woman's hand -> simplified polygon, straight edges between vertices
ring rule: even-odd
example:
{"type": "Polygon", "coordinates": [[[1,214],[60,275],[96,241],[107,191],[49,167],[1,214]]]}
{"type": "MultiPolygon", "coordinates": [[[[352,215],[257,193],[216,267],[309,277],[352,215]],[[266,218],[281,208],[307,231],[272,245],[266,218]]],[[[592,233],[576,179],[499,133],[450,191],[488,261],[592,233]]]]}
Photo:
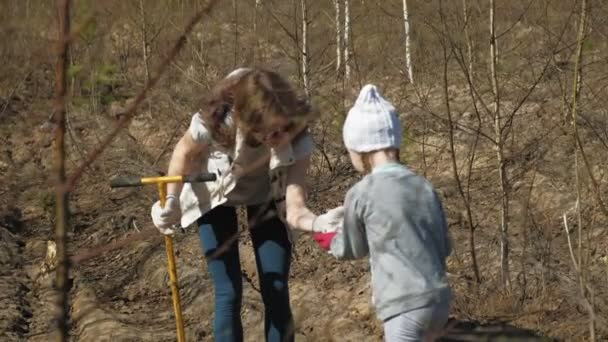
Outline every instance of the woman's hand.
{"type": "Polygon", "coordinates": [[[170,235],[174,233],[173,226],[179,223],[181,216],[181,211],[180,207],[179,200],[175,195],[168,195],[166,199],[165,206],[161,208],[160,201],[158,201],[152,206],[151,213],[152,219],[154,224],[161,233],[165,235],[170,235]]]}
{"type": "MultiPolygon", "coordinates": [[[[168,176],[181,175],[187,175],[193,173],[194,166],[200,164],[206,156],[205,154],[208,150],[207,145],[196,142],[188,130],[178,142],[174,149],[169,163],[168,172],[168,176]]],[[[161,208],[159,200],[151,207],[151,215],[154,224],[161,233],[167,235],[174,234],[173,225],[178,224],[181,218],[181,212],[179,200],[179,195],[184,184],[179,183],[167,183],[167,194],[165,206],[161,208]]]]}

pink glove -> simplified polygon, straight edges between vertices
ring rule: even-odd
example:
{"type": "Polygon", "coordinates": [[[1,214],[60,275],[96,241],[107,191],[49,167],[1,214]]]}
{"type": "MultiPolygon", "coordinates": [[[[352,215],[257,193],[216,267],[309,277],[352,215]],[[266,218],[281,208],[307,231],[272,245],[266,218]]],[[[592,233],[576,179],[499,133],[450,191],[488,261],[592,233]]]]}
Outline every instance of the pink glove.
{"type": "Polygon", "coordinates": [[[331,243],[333,239],[336,234],[336,232],[323,233],[316,232],[318,233],[313,233],[313,238],[317,243],[321,249],[328,250],[330,249],[331,243]]]}

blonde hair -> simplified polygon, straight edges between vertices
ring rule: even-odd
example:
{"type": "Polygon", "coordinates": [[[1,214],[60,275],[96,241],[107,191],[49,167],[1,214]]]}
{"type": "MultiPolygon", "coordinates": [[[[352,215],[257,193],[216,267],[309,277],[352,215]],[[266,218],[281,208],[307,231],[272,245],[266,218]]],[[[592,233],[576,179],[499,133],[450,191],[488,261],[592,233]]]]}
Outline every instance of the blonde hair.
{"type": "Polygon", "coordinates": [[[398,162],[400,162],[400,151],[399,149],[391,148],[381,150],[377,150],[366,152],[359,153],[365,174],[371,173],[372,169],[371,163],[370,161],[372,154],[383,150],[398,162]]]}

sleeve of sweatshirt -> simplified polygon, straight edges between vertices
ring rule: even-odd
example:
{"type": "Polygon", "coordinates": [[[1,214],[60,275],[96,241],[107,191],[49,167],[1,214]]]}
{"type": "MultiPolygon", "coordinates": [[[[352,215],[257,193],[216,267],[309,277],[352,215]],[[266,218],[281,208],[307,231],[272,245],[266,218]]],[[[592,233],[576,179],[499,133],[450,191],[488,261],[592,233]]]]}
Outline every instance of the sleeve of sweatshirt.
{"type": "Polygon", "coordinates": [[[368,244],[364,224],[362,219],[363,215],[363,203],[353,187],[346,195],[344,207],[344,220],[342,230],[333,238],[330,249],[331,254],[340,260],[351,260],[361,258],[368,254],[368,244]]]}

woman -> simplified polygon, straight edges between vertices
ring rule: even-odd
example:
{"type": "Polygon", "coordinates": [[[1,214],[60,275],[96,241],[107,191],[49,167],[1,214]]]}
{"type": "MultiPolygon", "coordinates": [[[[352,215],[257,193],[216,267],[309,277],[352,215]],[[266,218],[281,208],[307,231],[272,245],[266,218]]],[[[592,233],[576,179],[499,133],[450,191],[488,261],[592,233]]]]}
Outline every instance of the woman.
{"type": "Polygon", "coordinates": [[[272,71],[244,68],[234,71],[219,83],[197,113],[193,115],[190,126],[175,147],[168,168],[168,175],[196,174],[203,171],[216,173],[216,182],[187,184],[172,183],[168,184],[166,205],[162,209],[158,201],[152,208],[152,217],[155,225],[163,234],[173,234],[173,225],[180,223],[184,227],[197,222],[202,247],[215,288],[214,336],[216,341],[242,341],[243,337],[240,313],[242,293],[242,283],[238,244],[238,228],[236,206],[246,205],[250,232],[256,259],[262,296],[265,307],[265,331],[267,341],[292,341],[294,337],[292,316],[289,303],[288,280],[292,247],[288,227],[307,231],[324,231],[334,228],[341,220],[341,212],[334,210],[318,217],[306,207],[305,175],[314,144],[305,128],[314,115],[308,103],[298,98],[288,82],[272,71]]]}

